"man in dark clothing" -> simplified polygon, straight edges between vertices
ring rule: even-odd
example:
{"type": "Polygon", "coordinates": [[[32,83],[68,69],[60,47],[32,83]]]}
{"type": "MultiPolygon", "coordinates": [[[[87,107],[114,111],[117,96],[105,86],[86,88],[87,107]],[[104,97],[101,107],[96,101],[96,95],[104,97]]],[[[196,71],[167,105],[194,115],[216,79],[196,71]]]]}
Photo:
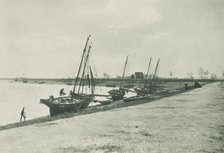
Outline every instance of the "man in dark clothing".
{"type": "Polygon", "coordinates": [[[21,112],[20,122],[21,122],[23,117],[24,121],[26,120],[25,110],[24,112],[25,108],[24,106],[21,112]]]}
{"type": "Polygon", "coordinates": [[[194,81],[195,83],[194,84],[196,88],[201,88],[203,86],[196,81],[194,81]]]}
{"type": "Polygon", "coordinates": [[[66,95],[64,91],[64,88],[62,88],[59,93],[60,96],[66,95]]]}

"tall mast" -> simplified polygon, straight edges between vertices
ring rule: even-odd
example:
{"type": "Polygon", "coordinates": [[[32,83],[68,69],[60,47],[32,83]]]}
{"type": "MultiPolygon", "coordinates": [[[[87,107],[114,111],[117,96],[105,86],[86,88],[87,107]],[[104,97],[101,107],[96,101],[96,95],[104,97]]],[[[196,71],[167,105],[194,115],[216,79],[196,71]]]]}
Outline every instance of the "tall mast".
{"type": "Polygon", "coordinates": [[[94,78],[91,67],[90,66],[90,71],[91,85],[91,94],[93,94],[95,89],[95,85],[94,78]]]}
{"type": "Polygon", "coordinates": [[[82,85],[83,78],[85,74],[85,71],[88,60],[89,55],[91,48],[91,43],[90,46],[89,46],[87,54],[85,59],[84,64],[83,70],[80,82],[78,90],[78,94],[82,85]]]}
{"type": "Polygon", "coordinates": [[[75,92],[76,84],[77,86],[78,79],[82,65],[85,53],[86,53],[86,49],[88,44],[88,42],[91,36],[90,34],[87,38],[87,39],[83,52],[81,60],[78,71],[77,76],[76,76],[74,85],[73,90],[73,94],[75,92]]]}
{"type": "Polygon", "coordinates": [[[124,78],[126,68],[128,60],[128,56],[127,56],[124,68],[121,80],[119,89],[121,89],[124,78]]]}
{"type": "Polygon", "coordinates": [[[144,86],[146,86],[147,81],[150,67],[152,58],[150,56],[150,61],[149,62],[147,71],[146,75],[145,84],[144,86]]]}
{"type": "Polygon", "coordinates": [[[156,79],[155,78],[155,76],[157,72],[160,59],[160,57],[157,62],[154,74],[152,80],[156,79]]]}

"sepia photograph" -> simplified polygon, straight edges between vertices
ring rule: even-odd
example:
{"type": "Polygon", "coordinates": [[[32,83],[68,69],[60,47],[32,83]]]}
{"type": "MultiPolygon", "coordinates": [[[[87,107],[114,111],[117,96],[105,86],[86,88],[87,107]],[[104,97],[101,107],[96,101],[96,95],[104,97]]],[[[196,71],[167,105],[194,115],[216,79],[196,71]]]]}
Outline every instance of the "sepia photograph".
{"type": "Polygon", "coordinates": [[[0,153],[224,153],[224,0],[218,0],[0,0],[0,141],[0,153]]]}

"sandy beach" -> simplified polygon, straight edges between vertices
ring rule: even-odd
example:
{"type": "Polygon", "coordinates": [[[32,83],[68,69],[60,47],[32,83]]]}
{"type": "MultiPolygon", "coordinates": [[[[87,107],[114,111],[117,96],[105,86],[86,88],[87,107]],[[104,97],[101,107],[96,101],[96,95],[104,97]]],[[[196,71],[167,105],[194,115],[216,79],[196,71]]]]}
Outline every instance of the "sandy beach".
{"type": "Polygon", "coordinates": [[[0,0],[0,104],[0,153],[224,153],[224,44],[224,0],[121,0],[94,0],[90,1],[76,0],[0,0]]]}
{"type": "Polygon", "coordinates": [[[33,125],[0,131],[0,152],[5,153],[31,153],[62,153],[85,152],[168,152],[172,153],[187,152],[185,153],[194,152],[202,153],[213,152],[220,153],[224,151],[223,139],[224,137],[224,116],[223,112],[224,104],[223,96],[224,90],[224,85],[219,83],[215,83],[207,85],[200,89],[174,96],[162,99],[149,103],[106,111],[63,119],[50,122],[38,123],[33,125]]]}

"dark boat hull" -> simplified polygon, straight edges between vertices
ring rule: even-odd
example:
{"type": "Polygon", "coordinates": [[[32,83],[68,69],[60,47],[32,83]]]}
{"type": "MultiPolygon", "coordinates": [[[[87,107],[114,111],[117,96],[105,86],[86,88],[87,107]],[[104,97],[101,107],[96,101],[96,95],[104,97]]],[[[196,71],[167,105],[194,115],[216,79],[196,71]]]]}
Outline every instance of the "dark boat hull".
{"type": "Polygon", "coordinates": [[[111,97],[113,101],[116,101],[124,99],[123,98],[123,96],[121,95],[112,95],[111,97]]]}
{"type": "Polygon", "coordinates": [[[98,102],[102,105],[100,106],[104,105],[108,105],[111,104],[112,101],[110,100],[106,100],[108,101],[102,101],[98,102]]]}
{"type": "Polygon", "coordinates": [[[153,91],[151,89],[143,88],[134,88],[134,89],[138,96],[146,95],[149,94],[153,94],[153,91]]]}
{"type": "Polygon", "coordinates": [[[151,95],[147,95],[143,96],[136,96],[125,98],[124,97],[124,102],[128,102],[140,100],[143,100],[152,98],[151,95]]]}
{"type": "Polygon", "coordinates": [[[144,100],[157,99],[157,98],[170,96],[182,93],[193,90],[194,89],[199,88],[201,87],[198,87],[194,85],[195,86],[191,86],[183,88],[173,91],[164,90],[158,91],[152,94],[148,94],[139,96],[139,95],[127,98],[124,98],[124,102],[130,102],[140,100],[144,100]]]}
{"type": "Polygon", "coordinates": [[[58,101],[59,99],[59,102],[56,102],[56,99],[53,100],[47,99],[42,99],[41,98],[40,103],[42,103],[49,107],[50,112],[50,116],[54,116],[68,112],[69,113],[73,112],[77,112],[79,109],[83,109],[87,108],[91,101],[91,99],[77,100],[73,100],[69,97],[63,97],[61,98],[57,98],[58,101]]]}
{"type": "Polygon", "coordinates": [[[50,116],[55,116],[61,114],[63,114],[67,112],[70,113],[79,111],[78,110],[78,105],[74,105],[68,106],[69,105],[63,106],[62,106],[58,105],[60,106],[55,106],[49,107],[50,112],[50,116]]]}
{"type": "Polygon", "coordinates": [[[157,94],[158,93],[163,94],[167,94],[168,92],[169,91],[160,86],[152,86],[154,87],[142,88],[134,88],[134,89],[138,96],[142,96],[150,94],[157,94]]]}
{"type": "Polygon", "coordinates": [[[110,95],[113,101],[123,100],[122,99],[124,98],[125,92],[124,90],[120,89],[121,90],[117,89],[112,89],[114,90],[111,90],[108,92],[110,95]]]}
{"type": "Polygon", "coordinates": [[[83,109],[87,108],[91,101],[84,101],[81,105],[79,109],[83,109]]]}

